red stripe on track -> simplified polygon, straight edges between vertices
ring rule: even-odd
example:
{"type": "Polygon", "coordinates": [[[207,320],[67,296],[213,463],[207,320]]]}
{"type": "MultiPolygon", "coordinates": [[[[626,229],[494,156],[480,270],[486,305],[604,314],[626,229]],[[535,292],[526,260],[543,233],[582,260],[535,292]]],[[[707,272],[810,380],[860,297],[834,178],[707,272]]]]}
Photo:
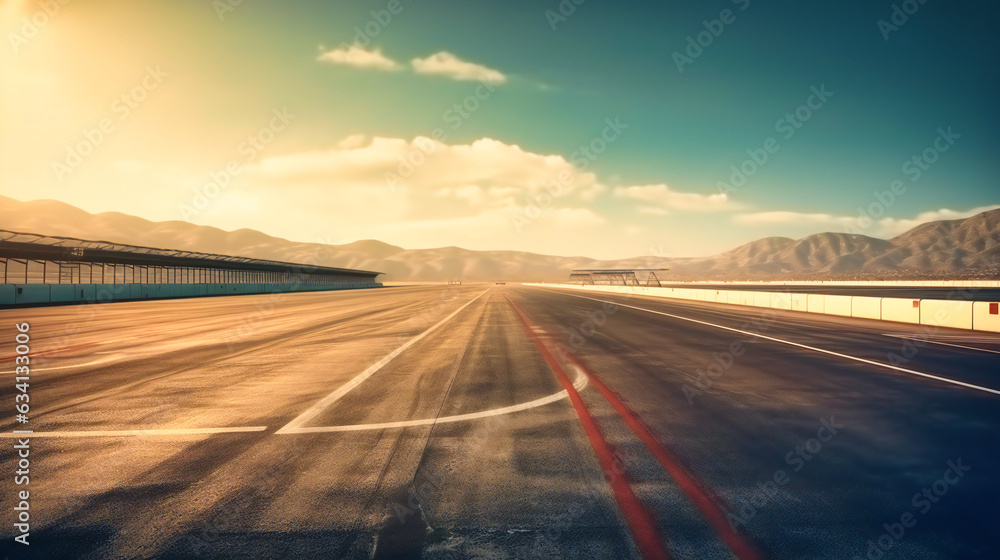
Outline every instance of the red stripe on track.
{"type": "Polygon", "coordinates": [[[633,411],[587,367],[576,357],[568,353],[563,353],[567,360],[586,374],[590,381],[609,402],[619,415],[645,445],[663,467],[675,480],[696,507],[725,542],[735,556],[741,560],[759,560],[763,558],[753,545],[739,534],[733,531],[724,510],[720,508],[702,484],[683,468],[670,452],[645,424],[639,416],[633,411]]]}
{"type": "Polygon", "coordinates": [[[612,489],[619,508],[627,523],[643,559],[650,560],[670,560],[670,556],[665,547],[663,538],[659,533],[653,516],[634,493],[625,474],[616,473],[614,452],[603,436],[595,420],[586,407],[580,395],[559,363],[534,331],[526,317],[511,299],[505,296],[508,302],[518,316],[524,329],[535,343],[545,360],[569,395],[572,404],[596,454],[603,473],[612,489]]]}

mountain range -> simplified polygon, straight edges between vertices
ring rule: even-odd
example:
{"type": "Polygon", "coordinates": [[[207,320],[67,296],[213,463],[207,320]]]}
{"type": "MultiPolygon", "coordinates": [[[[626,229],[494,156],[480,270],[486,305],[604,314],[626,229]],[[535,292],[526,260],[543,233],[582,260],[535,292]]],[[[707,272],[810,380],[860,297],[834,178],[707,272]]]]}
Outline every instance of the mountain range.
{"type": "Polygon", "coordinates": [[[515,251],[477,251],[454,247],[427,249],[407,249],[374,240],[363,240],[341,245],[295,242],[248,229],[231,231],[179,221],[154,222],[118,212],[92,214],[68,204],[52,200],[19,201],[0,196],[0,229],[149,246],[296,262],[317,262],[323,265],[385,272],[382,281],[562,281],[574,268],[670,268],[667,277],[679,280],[737,280],[963,278],[994,278],[1000,275],[1000,208],[963,219],[925,223],[889,240],[861,235],[829,232],[812,235],[797,240],[784,237],[766,237],[713,256],[689,258],[643,257],[615,260],[554,256],[515,251]]]}

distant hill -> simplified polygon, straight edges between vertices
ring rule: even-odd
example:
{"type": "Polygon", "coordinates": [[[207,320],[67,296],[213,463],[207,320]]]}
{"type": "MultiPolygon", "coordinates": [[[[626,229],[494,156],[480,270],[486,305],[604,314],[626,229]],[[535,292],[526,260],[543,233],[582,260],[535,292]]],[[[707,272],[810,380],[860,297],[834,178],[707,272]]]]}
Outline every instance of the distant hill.
{"type": "Polygon", "coordinates": [[[384,281],[440,281],[458,279],[466,281],[563,281],[573,268],[635,267],[671,269],[671,277],[682,280],[703,279],[726,280],[827,278],[834,279],[912,278],[997,278],[1000,274],[1000,210],[994,210],[964,219],[925,223],[890,240],[843,233],[821,233],[797,240],[781,237],[767,237],[710,257],[686,258],[639,257],[612,261],[578,257],[561,257],[514,251],[475,251],[454,247],[427,249],[406,249],[374,240],[366,240],[340,245],[295,242],[248,229],[230,231],[178,221],[155,222],[116,212],[93,214],[55,200],[18,201],[0,196],[0,229],[132,244],[298,262],[317,262],[323,265],[385,271],[384,281]]]}

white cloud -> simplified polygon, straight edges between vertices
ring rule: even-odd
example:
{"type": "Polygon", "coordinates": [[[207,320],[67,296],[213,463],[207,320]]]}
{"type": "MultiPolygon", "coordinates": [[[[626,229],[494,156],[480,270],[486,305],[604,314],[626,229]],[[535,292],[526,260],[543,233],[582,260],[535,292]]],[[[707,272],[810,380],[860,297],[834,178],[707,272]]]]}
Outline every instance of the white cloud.
{"type": "Polygon", "coordinates": [[[504,83],[507,79],[505,75],[498,71],[485,66],[465,61],[448,52],[442,51],[422,59],[417,57],[411,61],[414,71],[420,74],[439,75],[448,77],[456,80],[475,81],[483,81],[495,83],[504,83]]]}
{"type": "Polygon", "coordinates": [[[734,222],[745,225],[774,224],[785,224],[799,226],[821,227],[887,239],[901,234],[919,225],[932,221],[960,219],[970,217],[983,212],[1000,208],[1000,204],[959,211],[948,209],[940,209],[921,213],[914,217],[901,219],[886,217],[874,220],[863,218],[859,215],[851,216],[844,216],[825,213],[807,213],[788,211],[774,211],[739,214],[733,217],[734,222]]]}
{"type": "Polygon", "coordinates": [[[937,210],[924,212],[911,219],[905,219],[883,218],[879,223],[883,235],[887,237],[894,237],[907,231],[921,224],[933,221],[946,220],[952,220],[970,217],[980,213],[1000,208],[1000,205],[991,205],[971,209],[964,211],[956,211],[944,208],[937,210]]]}
{"type": "Polygon", "coordinates": [[[240,191],[256,198],[261,208],[271,208],[273,216],[297,216],[286,220],[290,229],[294,222],[326,224],[359,237],[371,237],[409,246],[428,246],[475,242],[480,247],[499,247],[513,238],[525,243],[537,236],[548,246],[568,237],[595,236],[594,229],[608,224],[597,207],[590,208],[593,198],[606,190],[594,173],[580,170],[564,156],[534,153],[496,139],[484,138],[465,144],[449,144],[426,137],[407,139],[355,135],[344,139],[331,148],[269,157],[246,166],[242,174],[240,191]],[[515,222],[514,216],[528,219],[529,225],[515,222]]]}
{"type": "MultiPolygon", "coordinates": [[[[594,172],[578,169],[565,155],[538,153],[489,137],[462,144],[450,144],[424,136],[410,139],[353,135],[325,149],[271,156],[245,166],[238,180],[215,201],[204,219],[222,220],[224,214],[235,222],[246,216],[245,208],[267,209],[268,228],[287,237],[305,238],[303,231],[326,233],[338,239],[378,239],[406,247],[463,246],[487,250],[511,249],[558,254],[620,254],[627,242],[621,238],[646,236],[649,232],[624,229],[630,225],[610,209],[623,206],[647,215],[686,214],[713,221],[720,231],[738,229],[724,226],[730,218],[710,218],[704,214],[733,210],[732,223],[763,228],[770,235],[850,230],[857,216],[788,211],[748,212],[726,195],[677,192],[663,184],[616,187],[612,192],[594,172]]],[[[882,218],[860,233],[885,238],[926,221],[964,217],[1000,206],[992,206],[963,211],[941,209],[908,218],[882,218]]]]}
{"type": "MultiPolygon", "coordinates": [[[[499,84],[507,82],[507,77],[499,71],[482,65],[465,61],[446,51],[442,51],[423,58],[414,58],[411,62],[412,69],[416,74],[437,75],[461,81],[481,81],[499,84]]],[[[402,65],[384,55],[379,48],[374,47],[369,50],[362,46],[356,44],[329,50],[322,50],[316,59],[321,62],[387,71],[402,70],[402,65]]]]}
{"type": "MultiPolygon", "coordinates": [[[[736,209],[736,205],[729,200],[728,195],[721,193],[707,195],[696,193],[687,193],[675,191],[665,184],[619,187],[614,190],[615,197],[629,198],[659,205],[658,207],[665,210],[669,209],[696,212],[704,212],[730,210],[736,209]]],[[[645,213],[656,213],[651,206],[640,207],[639,211],[645,213]]]]}
{"type": "Polygon", "coordinates": [[[806,213],[787,211],[770,211],[762,212],[739,214],[733,217],[734,222],[747,225],[779,223],[805,225],[817,225],[845,227],[853,222],[855,218],[848,216],[837,216],[825,213],[806,213]]]}
{"type": "Polygon", "coordinates": [[[456,199],[463,200],[469,204],[475,206],[482,205],[487,202],[487,191],[475,184],[471,184],[458,187],[446,187],[439,190],[436,194],[442,197],[452,197],[456,199]]]}
{"type": "Polygon", "coordinates": [[[361,134],[357,134],[346,137],[336,145],[338,148],[351,149],[361,148],[367,145],[371,139],[367,135],[361,134]]]}
{"type": "Polygon", "coordinates": [[[399,64],[382,54],[381,50],[377,48],[370,50],[358,45],[351,45],[323,52],[317,57],[318,61],[350,66],[388,71],[402,69],[399,64]]]}
{"type": "Polygon", "coordinates": [[[245,165],[237,183],[221,194],[201,217],[203,221],[222,224],[239,223],[243,208],[267,209],[268,230],[290,238],[306,239],[326,235],[338,240],[375,239],[406,247],[436,247],[454,245],[486,250],[521,250],[553,254],[615,255],[639,250],[620,247],[623,226],[606,213],[607,204],[626,201],[605,200],[609,190],[594,172],[579,169],[564,155],[536,152],[489,137],[456,145],[421,136],[410,139],[355,135],[330,144],[329,148],[276,155],[245,165]]]}
{"type": "Polygon", "coordinates": [[[328,189],[351,185],[363,185],[369,188],[389,191],[391,187],[408,187],[423,193],[438,196],[444,193],[457,195],[460,188],[467,195],[472,187],[480,189],[480,196],[490,204],[512,204],[516,198],[533,197],[543,191],[561,191],[557,200],[578,196],[590,198],[604,189],[593,173],[581,171],[562,156],[528,152],[515,145],[484,137],[468,144],[451,145],[426,137],[417,137],[412,140],[380,137],[364,138],[353,136],[342,141],[332,149],[297,153],[267,158],[249,167],[252,173],[288,187],[295,186],[314,187],[319,184],[328,189]]]}
{"type": "Polygon", "coordinates": [[[554,225],[561,229],[575,227],[592,227],[605,225],[608,221],[589,208],[556,208],[551,214],[554,225]]]}

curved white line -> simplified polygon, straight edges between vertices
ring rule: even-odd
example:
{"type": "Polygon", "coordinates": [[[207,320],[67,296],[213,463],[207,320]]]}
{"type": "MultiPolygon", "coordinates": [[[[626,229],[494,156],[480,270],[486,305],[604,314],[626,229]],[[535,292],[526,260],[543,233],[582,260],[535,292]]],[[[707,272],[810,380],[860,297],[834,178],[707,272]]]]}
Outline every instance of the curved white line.
{"type": "Polygon", "coordinates": [[[15,438],[26,439],[42,437],[58,437],[69,438],[92,437],[121,437],[144,436],[180,436],[234,433],[260,432],[266,430],[268,426],[252,426],[248,427],[197,428],[157,429],[123,430],[63,431],[21,433],[6,433],[0,432],[0,438],[15,438]]]}
{"type": "Polygon", "coordinates": [[[298,432],[304,425],[334,403],[380,370],[397,356],[410,347],[437,329],[492,289],[488,288],[437,323],[403,344],[330,394],[325,397],[295,418],[276,432],[277,434],[298,432]]]}
{"type": "MultiPolygon", "coordinates": [[[[336,426],[284,429],[276,433],[282,434],[295,433],[342,432],[401,428],[467,421],[504,415],[531,409],[553,403],[568,397],[568,391],[564,390],[557,393],[531,401],[505,407],[471,413],[435,418],[380,423],[336,426]]],[[[574,386],[578,391],[582,391],[588,384],[588,378],[575,366],[576,374],[574,386]]]]}

